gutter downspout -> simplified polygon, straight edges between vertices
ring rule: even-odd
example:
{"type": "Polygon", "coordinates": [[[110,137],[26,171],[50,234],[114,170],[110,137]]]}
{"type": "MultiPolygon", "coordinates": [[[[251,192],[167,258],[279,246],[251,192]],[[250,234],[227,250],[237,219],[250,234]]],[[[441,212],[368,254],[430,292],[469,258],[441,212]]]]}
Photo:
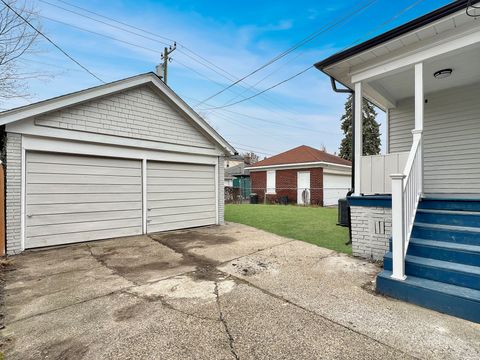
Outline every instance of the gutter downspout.
{"type": "MultiPolygon", "coordinates": [[[[352,139],[351,143],[352,147],[351,154],[351,161],[352,165],[351,170],[351,188],[347,194],[347,196],[353,195],[355,188],[355,151],[354,153],[355,145],[355,122],[352,118],[352,139]]],[[[355,100],[354,91],[348,88],[342,89],[338,89],[336,85],[336,80],[330,75],[332,90],[337,93],[346,93],[351,94],[352,112],[355,108],[355,100]]],[[[349,241],[345,244],[349,246],[352,242],[352,238],[351,215],[351,211],[350,207],[347,202],[347,213],[349,221],[348,228],[349,226],[349,241]]]]}

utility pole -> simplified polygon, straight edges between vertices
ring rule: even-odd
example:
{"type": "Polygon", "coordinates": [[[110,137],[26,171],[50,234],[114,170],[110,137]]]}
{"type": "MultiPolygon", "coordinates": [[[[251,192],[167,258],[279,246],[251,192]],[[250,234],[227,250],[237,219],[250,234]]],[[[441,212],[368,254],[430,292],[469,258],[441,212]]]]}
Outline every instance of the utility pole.
{"type": "Polygon", "coordinates": [[[161,74],[160,76],[159,66],[157,66],[157,75],[159,75],[162,79],[165,84],[167,84],[167,76],[168,64],[171,60],[172,59],[168,56],[176,49],[176,43],[175,41],[173,46],[165,47],[164,50],[163,55],[162,53],[161,58],[163,61],[162,65],[161,63],[161,68],[163,72],[163,77],[161,74]]]}

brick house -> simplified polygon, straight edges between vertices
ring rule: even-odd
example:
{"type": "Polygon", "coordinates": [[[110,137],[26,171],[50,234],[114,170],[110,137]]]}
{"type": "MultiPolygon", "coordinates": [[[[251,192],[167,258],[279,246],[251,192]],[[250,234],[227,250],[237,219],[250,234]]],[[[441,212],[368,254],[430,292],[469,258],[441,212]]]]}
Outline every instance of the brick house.
{"type": "Polygon", "coordinates": [[[274,203],[281,202],[288,199],[288,203],[311,204],[325,206],[337,204],[339,198],[345,197],[351,186],[351,162],[339,157],[308,146],[303,145],[255,163],[249,167],[252,187],[252,192],[257,194],[260,202],[274,203]]]}

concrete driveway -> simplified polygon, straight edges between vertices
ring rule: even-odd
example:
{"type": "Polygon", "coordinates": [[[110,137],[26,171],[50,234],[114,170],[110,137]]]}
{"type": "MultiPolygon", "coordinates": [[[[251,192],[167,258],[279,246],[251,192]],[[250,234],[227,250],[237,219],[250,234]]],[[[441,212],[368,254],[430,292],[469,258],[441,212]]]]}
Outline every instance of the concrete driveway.
{"type": "Polygon", "coordinates": [[[403,359],[413,357],[428,359],[478,359],[480,355],[480,325],[375,295],[372,290],[372,280],[379,269],[373,264],[301,242],[284,238],[241,225],[229,224],[223,226],[87,243],[40,251],[31,251],[14,258],[14,270],[7,273],[5,292],[6,327],[3,331],[4,349],[7,359],[334,359],[403,359]]]}

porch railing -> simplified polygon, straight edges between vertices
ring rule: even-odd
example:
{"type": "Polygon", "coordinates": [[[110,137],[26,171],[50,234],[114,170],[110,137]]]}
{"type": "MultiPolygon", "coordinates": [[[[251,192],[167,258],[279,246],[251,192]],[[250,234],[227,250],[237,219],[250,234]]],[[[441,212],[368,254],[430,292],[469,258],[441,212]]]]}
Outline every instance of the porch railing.
{"type": "Polygon", "coordinates": [[[410,238],[417,209],[423,190],[423,169],[422,138],[421,131],[413,131],[413,142],[403,174],[392,174],[392,261],[392,277],[401,280],[405,280],[405,258],[410,238]]]}

